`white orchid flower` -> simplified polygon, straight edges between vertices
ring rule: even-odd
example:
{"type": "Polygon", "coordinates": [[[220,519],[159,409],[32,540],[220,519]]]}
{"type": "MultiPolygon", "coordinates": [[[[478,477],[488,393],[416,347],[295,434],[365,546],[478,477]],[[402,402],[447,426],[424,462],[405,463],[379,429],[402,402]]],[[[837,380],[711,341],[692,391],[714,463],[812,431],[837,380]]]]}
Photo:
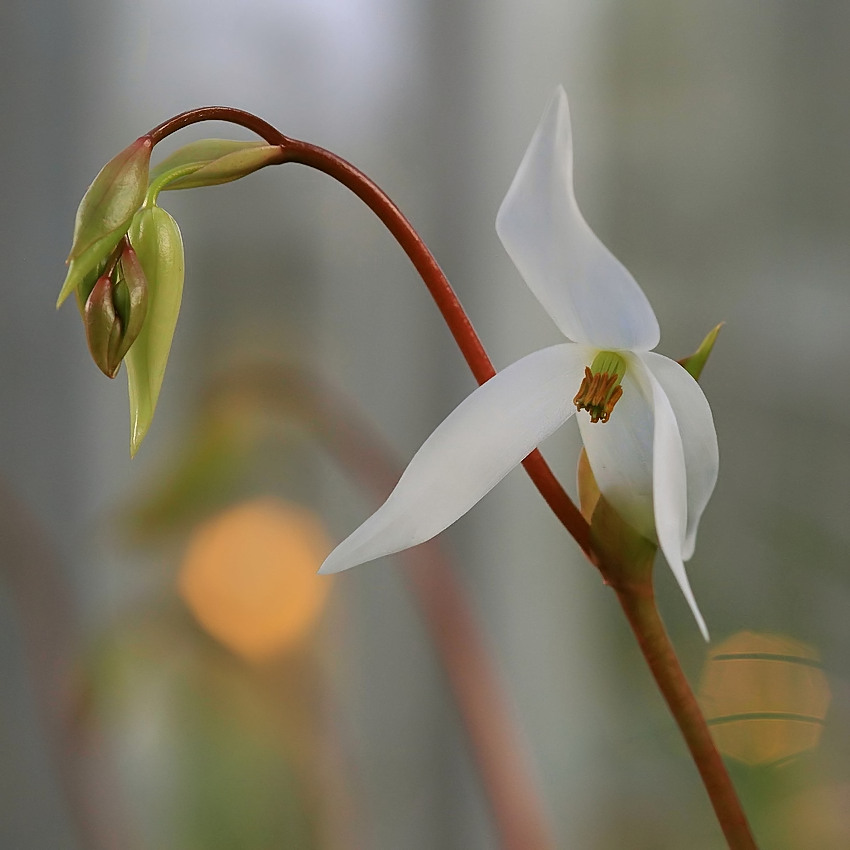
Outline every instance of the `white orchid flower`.
{"type": "Polygon", "coordinates": [[[330,554],[319,572],[334,573],[429,540],[461,517],[548,436],[576,414],[590,464],[602,494],[629,524],[660,547],[707,640],[707,630],[689,584],[684,565],[693,553],[698,523],[715,484],[718,470],[717,440],[710,408],[697,382],[678,363],[652,351],[660,339],[658,323],[649,302],[632,276],[598,239],[582,217],[573,191],[571,127],[566,95],[560,86],[550,101],[497,216],[496,231],[523,278],[569,342],[542,349],[515,362],[478,388],[449,415],[417,452],[386,502],[330,554]]]}

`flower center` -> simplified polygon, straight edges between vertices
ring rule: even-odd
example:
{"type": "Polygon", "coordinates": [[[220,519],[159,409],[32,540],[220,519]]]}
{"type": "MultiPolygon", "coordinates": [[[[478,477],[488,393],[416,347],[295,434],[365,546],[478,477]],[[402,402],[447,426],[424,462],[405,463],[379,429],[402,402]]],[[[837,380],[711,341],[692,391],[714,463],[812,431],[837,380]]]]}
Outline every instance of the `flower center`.
{"type": "Polygon", "coordinates": [[[624,392],[621,383],[626,371],[626,362],[620,355],[609,351],[601,351],[595,357],[590,367],[585,367],[585,374],[578,392],[573,400],[578,411],[584,409],[588,411],[592,424],[600,421],[607,422],[615,405],[624,392]]]}

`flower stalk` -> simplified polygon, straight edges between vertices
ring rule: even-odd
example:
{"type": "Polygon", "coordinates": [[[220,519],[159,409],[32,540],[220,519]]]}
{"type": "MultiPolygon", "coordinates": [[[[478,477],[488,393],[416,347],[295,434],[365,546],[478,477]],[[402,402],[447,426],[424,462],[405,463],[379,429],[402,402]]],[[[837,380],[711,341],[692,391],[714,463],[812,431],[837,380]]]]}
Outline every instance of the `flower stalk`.
{"type": "MultiPolygon", "coordinates": [[[[539,162],[532,162],[511,190],[511,205],[497,223],[503,241],[535,294],[571,342],[566,344],[597,352],[623,351],[629,372],[626,405],[642,399],[656,420],[654,452],[662,450],[655,474],[651,488],[663,492],[653,507],[666,509],[654,525],[663,551],[706,637],[707,631],[689,589],[682,562],[692,553],[697,521],[713,486],[711,463],[695,478],[697,490],[685,492],[685,467],[694,457],[688,454],[696,439],[714,433],[706,402],[693,380],[690,386],[670,370],[674,363],[650,351],[657,343],[657,322],[641,290],[594,236],[575,209],[554,196],[555,212],[576,226],[568,235],[573,242],[538,245],[535,240],[551,236],[528,217],[528,199],[541,190],[538,181],[554,151],[546,148],[548,131],[543,125],[533,141],[539,162]],[[552,263],[579,264],[583,251],[593,272],[612,275],[612,293],[623,298],[636,321],[621,328],[611,322],[602,301],[576,320],[569,312],[570,303],[544,283],[552,263]],[[688,425],[692,432],[679,432],[675,404],[687,404],[693,410],[706,405],[688,425]],[[687,499],[688,525],[686,529],[680,507],[687,499]]],[[[536,448],[516,455],[521,462],[550,507],[619,598],[649,666],[689,746],[731,849],[744,850],[755,847],[740,804],[659,619],[652,592],[651,567],[655,546],[642,557],[630,557],[627,572],[599,533],[598,509],[592,516],[593,526],[581,515],[536,448]]],[[[182,113],[142,136],[152,146],[183,127],[206,120],[230,121],[255,132],[280,153],[267,151],[260,166],[293,161],[322,171],[350,189],[380,218],[410,259],[429,290],[488,401],[501,391],[487,389],[496,371],[449,282],[420,236],[388,196],[353,165],[320,147],[284,136],[267,122],[241,110],[224,107],[209,107],[182,113]]],[[[591,366],[585,395],[576,396],[596,419],[582,431],[590,457],[606,448],[596,433],[610,434],[621,416],[619,407],[611,423],[606,423],[623,392],[621,373],[596,380],[591,366]]],[[[507,369],[525,384],[541,389],[560,363],[574,360],[563,345],[537,352],[507,369]]],[[[556,98],[548,120],[569,131],[565,99],[562,108],[556,98]]],[[[129,224],[122,206],[120,223],[103,237],[97,251],[106,254],[115,232],[129,224]]],[[[625,516],[634,527],[645,528],[647,515],[625,516]]],[[[553,409],[553,417],[563,422],[568,416],[553,409]]],[[[595,286],[606,282],[598,277],[588,282],[595,286]]],[[[600,481],[604,492],[611,490],[610,483],[600,481]]],[[[221,181],[217,171],[210,182],[221,181]]]]}
{"type": "Polygon", "coordinates": [[[638,642],[641,651],[661,693],[677,723],[698,770],[730,850],[757,850],[747,819],[725,766],[711,736],[709,728],[682,670],[658,612],[651,577],[651,562],[641,577],[624,582],[614,581],[609,583],[614,590],[638,642]]]}
{"type": "MultiPolygon", "coordinates": [[[[407,218],[383,190],[355,166],[328,150],[284,135],[269,123],[248,112],[230,107],[203,107],[182,113],[162,123],[147,134],[155,145],[177,131],[193,124],[212,120],[232,123],[254,132],[271,145],[279,145],[285,153],[283,162],[299,163],[325,173],[353,192],[382,222],[411,261],[432,297],[476,380],[482,385],[496,374],[496,370],[470,320],[446,276],[423,240],[407,218]]],[[[589,526],[539,451],[534,448],[522,462],[524,469],[554,514],[591,560],[589,526]]]]}

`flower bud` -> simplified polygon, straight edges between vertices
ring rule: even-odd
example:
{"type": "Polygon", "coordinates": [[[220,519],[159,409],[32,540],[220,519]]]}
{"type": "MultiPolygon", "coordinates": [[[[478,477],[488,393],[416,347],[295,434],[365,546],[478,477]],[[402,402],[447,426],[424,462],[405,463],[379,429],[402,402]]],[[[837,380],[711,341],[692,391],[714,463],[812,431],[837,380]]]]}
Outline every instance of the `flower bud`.
{"type": "Polygon", "coordinates": [[[122,360],[142,330],[147,313],[148,295],[148,285],[146,276],[136,253],[131,245],[127,244],[122,253],[119,263],[120,276],[113,295],[116,311],[121,321],[123,330],[121,343],[116,352],[118,363],[122,360]]]}
{"type": "Polygon", "coordinates": [[[147,314],[138,336],[126,354],[131,416],[131,455],[135,454],[150,426],[160,391],[182,298],[184,263],[182,240],[178,226],[170,214],[158,206],[149,206],[140,210],[133,219],[128,235],[147,283],[147,314]]]}
{"type": "Polygon", "coordinates": [[[143,135],[104,166],[86,192],[77,211],[72,248],[68,258],[69,268],[57,302],[58,307],[96,266],[109,255],[127,231],[134,215],[143,202],[147,188],[152,139],[143,135]]]}
{"type": "Polygon", "coordinates": [[[121,321],[117,314],[113,300],[114,282],[110,275],[104,275],[98,278],[84,305],[83,318],[87,342],[92,358],[96,364],[107,377],[114,378],[120,366],[120,359],[116,361],[114,354],[120,344],[122,334],[121,321]]]}
{"type": "Polygon", "coordinates": [[[263,147],[267,144],[262,141],[244,141],[217,139],[205,139],[192,142],[179,148],[166,158],[151,168],[150,179],[152,183],[168,172],[174,171],[194,165],[200,168],[231,153],[263,147]]]}
{"type": "Polygon", "coordinates": [[[283,162],[286,155],[280,146],[263,145],[233,151],[209,162],[190,174],[170,182],[162,187],[166,190],[195,188],[216,185],[237,180],[266,166],[283,162]]]}
{"type": "Polygon", "coordinates": [[[87,296],[82,308],[82,312],[87,341],[91,355],[98,366],[108,377],[114,378],[124,357],[143,327],[147,304],[147,285],[145,277],[134,251],[128,245],[122,254],[121,264],[111,273],[100,276],[87,296]]]}
{"type": "Polygon", "coordinates": [[[267,165],[283,162],[285,155],[281,147],[253,141],[239,141],[215,139],[207,139],[191,143],[179,149],[153,169],[151,173],[151,185],[163,190],[195,188],[230,182],[245,176],[267,165]]]}

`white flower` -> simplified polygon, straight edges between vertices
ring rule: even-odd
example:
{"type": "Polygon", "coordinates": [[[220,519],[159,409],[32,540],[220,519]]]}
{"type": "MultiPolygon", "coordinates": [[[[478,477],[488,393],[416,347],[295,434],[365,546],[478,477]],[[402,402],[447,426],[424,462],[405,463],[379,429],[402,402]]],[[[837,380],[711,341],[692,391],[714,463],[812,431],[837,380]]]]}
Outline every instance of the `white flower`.
{"type": "Polygon", "coordinates": [[[460,518],[541,442],[583,407],[577,418],[591,467],[602,493],[626,521],[649,539],[657,541],[707,640],[707,631],[685,574],[684,562],[693,554],[698,523],[716,482],[718,467],[717,441],[710,408],[697,382],[677,362],[651,351],[659,342],[659,328],[653,310],[635,280],[594,234],[579,211],[573,192],[571,127],[566,95],[560,86],[550,101],[497,216],[497,234],[529,287],[570,342],[542,349],[515,362],[478,388],[451,413],[419,449],[385,504],[331,553],[320,572],[334,573],[426,541],[460,518]]]}

